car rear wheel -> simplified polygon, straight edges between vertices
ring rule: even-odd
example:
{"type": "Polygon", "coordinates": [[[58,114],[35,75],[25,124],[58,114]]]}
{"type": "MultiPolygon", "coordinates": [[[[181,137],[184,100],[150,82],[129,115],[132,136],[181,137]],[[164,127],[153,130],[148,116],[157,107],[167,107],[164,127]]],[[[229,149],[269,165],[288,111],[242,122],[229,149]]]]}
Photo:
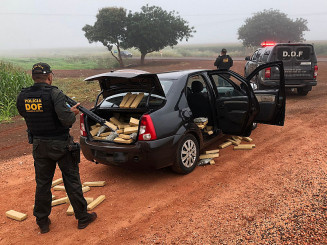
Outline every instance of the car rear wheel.
{"type": "Polygon", "coordinates": [[[187,174],[193,171],[197,164],[199,159],[199,146],[198,142],[194,136],[190,134],[188,134],[180,141],[178,146],[176,158],[175,162],[172,167],[173,171],[183,174],[187,174]]]}

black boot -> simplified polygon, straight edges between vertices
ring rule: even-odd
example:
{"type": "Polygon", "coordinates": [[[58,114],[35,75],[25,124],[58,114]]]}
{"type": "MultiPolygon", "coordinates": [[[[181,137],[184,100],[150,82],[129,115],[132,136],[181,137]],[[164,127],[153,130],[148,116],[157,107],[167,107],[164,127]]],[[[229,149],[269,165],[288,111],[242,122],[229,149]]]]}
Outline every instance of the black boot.
{"type": "Polygon", "coordinates": [[[87,218],[82,220],[78,220],[78,229],[83,229],[85,228],[97,218],[97,214],[94,212],[90,213],[89,213],[87,218]]]}
{"type": "Polygon", "coordinates": [[[51,222],[49,218],[48,217],[45,221],[41,221],[37,222],[38,225],[40,229],[41,234],[43,234],[49,232],[50,230],[49,225],[50,227],[51,222]]]}

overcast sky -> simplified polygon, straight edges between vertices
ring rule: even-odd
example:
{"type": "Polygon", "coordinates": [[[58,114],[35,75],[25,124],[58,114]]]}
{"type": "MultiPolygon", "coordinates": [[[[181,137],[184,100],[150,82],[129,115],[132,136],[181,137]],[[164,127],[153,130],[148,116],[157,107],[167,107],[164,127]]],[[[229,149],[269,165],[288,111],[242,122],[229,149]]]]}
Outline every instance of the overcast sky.
{"type": "Polygon", "coordinates": [[[177,10],[183,19],[188,21],[197,31],[188,43],[194,44],[238,42],[237,35],[238,28],[243,25],[246,18],[250,17],[256,12],[271,8],[280,10],[293,19],[301,17],[308,20],[309,32],[305,32],[305,39],[310,40],[327,40],[327,0],[318,0],[312,1],[304,0],[195,0],[0,0],[0,50],[21,49],[76,47],[91,47],[81,29],[86,24],[93,25],[98,10],[104,7],[122,7],[133,12],[140,11],[141,6],[148,4],[159,6],[168,11],[177,10]]]}

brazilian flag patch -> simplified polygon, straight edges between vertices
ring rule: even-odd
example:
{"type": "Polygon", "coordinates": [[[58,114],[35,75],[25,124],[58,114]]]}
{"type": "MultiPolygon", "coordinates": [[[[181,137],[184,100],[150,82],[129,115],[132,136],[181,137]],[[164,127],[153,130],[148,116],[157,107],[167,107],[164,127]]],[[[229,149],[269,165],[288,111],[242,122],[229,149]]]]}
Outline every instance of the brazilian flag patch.
{"type": "Polygon", "coordinates": [[[27,112],[43,112],[43,106],[42,99],[40,98],[29,98],[24,100],[25,104],[26,113],[27,112]]]}

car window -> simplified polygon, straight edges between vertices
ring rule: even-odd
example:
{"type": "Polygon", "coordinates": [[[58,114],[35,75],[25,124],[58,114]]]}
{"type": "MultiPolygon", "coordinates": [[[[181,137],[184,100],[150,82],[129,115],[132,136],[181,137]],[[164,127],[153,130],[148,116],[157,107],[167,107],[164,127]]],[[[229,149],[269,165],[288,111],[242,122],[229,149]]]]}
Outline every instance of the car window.
{"type": "MultiPolygon", "coordinates": [[[[119,108],[119,106],[123,98],[127,93],[120,93],[108,97],[104,99],[101,103],[100,108],[119,108]]],[[[157,106],[161,105],[164,101],[165,99],[160,96],[153,94],[152,93],[149,99],[149,106],[157,106]]],[[[144,108],[148,99],[149,95],[149,93],[144,93],[144,97],[143,98],[138,106],[138,108],[144,108]]],[[[135,92],[136,94],[140,92],[135,92]]]]}
{"type": "Polygon", "coordinates": [[[310,55],[311,51],[310,47],[298,47],[300,48],[296,48],[296,56],[295,56],[297,60],[310,60],[310,55]]]}
{"type": "Polygon", "coordinates": [[[280,61],[290,60],[291,59],[291,55],[292,51],[290,47],[278,47],[277,52],[277,60],[280,61]]]}
{"type": "Polygon", "coordinates": [[[262,57],[262,62],[267,62],[268,60],[268,59],[270,52],[266,53],[265,52],[263,56],[262,57]]]}
{"type": "MultiPolygon", "coordinates": [[[[207,94],[207,89],[206,84],[204,78],[200,75],[193,75],[188,78],[187,85],[187,91],[191,92],[192,90],[192,84],[195,83],[193,84],[197,83],[201,83],[202,85],[202,90],[198,92],[202,93],[207,94]]],[[[195,86],[194,84],[193,86],[195,86]]]]}
{"type": "Polygon", "coordinates": [[[256,50],[253,55],[252,54],[251,60],[256,61],[257,60],[258,50],[256,50]]]}
{"type": "Polygon", "coordinates": [[[231,97],[244,96],[245,92],[241,89],[241,85],[242,83],[236,78],[228,74],[216,74],[211,76],[211,78],[214,82],[214,83],[217,88],[219,98],[220,97],[231,97]]]}
{"type": "Polygon", "coordinates": [[[168,94],[172,86],[173,82],[169,80],[160,80],[160,82],[166,96],[168,94]]]}

